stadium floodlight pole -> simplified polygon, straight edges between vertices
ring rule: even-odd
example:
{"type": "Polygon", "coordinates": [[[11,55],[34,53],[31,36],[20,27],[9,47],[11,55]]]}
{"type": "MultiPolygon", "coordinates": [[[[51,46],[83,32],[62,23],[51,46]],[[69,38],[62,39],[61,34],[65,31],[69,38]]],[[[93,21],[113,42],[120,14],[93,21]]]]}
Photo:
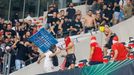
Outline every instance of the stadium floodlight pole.
{"type": "Polygon", "coordinates": [[[38,0],[37,12],[37,17],[39,17],[40,5],[40,0],[38,0]]]}
{"type": "Polygon", "coordinates": [[[11,8],[11,0],[9,2],[8,14],[8,22],[10,20],[10,16],[11,8]]]}
{"type": "Polygon", "coordinates": [[[25,5],[26,1],[24,0],[23,5],[23,9],[22,18],[24,21],[25,11],[25,5]]]}

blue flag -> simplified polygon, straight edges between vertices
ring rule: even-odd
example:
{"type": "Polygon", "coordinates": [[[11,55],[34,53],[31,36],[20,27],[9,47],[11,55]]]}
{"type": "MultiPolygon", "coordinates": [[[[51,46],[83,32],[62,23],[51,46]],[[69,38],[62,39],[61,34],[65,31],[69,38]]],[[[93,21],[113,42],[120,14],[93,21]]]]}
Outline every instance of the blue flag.
{"type": "Polygon", "coordinates": [[[34,44],[40,48],[42,52],[47,52],[45,51],[49,50],[49,48],[53,45],[57,44],[58,42],[48,31],[43,28],[39,30],[39,31],[29,38],[29,41],[33,42],[34,44]]]}

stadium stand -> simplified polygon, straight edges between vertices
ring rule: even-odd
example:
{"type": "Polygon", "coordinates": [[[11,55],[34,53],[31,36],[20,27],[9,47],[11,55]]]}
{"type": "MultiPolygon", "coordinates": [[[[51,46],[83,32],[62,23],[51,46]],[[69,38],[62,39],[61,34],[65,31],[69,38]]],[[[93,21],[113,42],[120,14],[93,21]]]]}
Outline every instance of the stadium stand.
{"type": "MultiPolygon", "coordinates": [[[[69,34],[74,42],[75,43],[76,53],[75,53],[77,58],[76,63],[78,64],[80,60],[87,59],[88,56],[90,52],[89,51],[89,38],[91,35],[95,35],[98,39],[97,40],[103,49],[104,44],[107,42],[103,39],[105,39],[105,35],[101,32],[99,31],[99,27],[102,26],[109,26],[112,31],[117,34],[120,39],[121,42],[126,42],[129,37],[133,37],[134,36],[133,31],[133,19],[134,17],[132,17],[133,11],[132,13],[133,8],[132,3],[131,1],[127,3],[129,5],[121,5],[125,7],[120,8],[122,6],[115,2],[112,4],[106,2],[102,3],[101,2],[93,1],[93,4],[88,6],[92,8],[87,9],[87,5],[82,5],[74,7],[73,3],[70,3],[68,7],[62,10],[58,11],[58,8],[54,5],[56,4],[51,4],[48,9],[48,13],[47,13],[42,17],[36,18],[32,18],[29,14],[25,20],[14,19],[12,22],[5,23],[3,18],[0,18],[0,24],[1,44],[0,66],[2,70],[2,64],[4,65],[3,69],[6,70],[6,66],[8,69],[9,65],[5,65],[6,62],[2,62],[5,61],[6,55],[8,56],[8,52],[11,56],[10,63],[10,67],[9,71],[6,71],[11,73],[11,75],[20,75],[24,73],[27,75],[39,74],[44,73],[42,65],[44,65],[42,61],[41,64],[37,65],[36,61],[37,61],[40,54],[37,47],[31,43],[28,39],[31,36],[37,32],[40,28],[45,27],[54,37],[58,39],[59,43],[64,43],[63,37],[67,34],[69,34]],[[89,9],[88,13],[85,12],[89,9]],[[86,21],[90,19],[90,22],[86,21]],[[44,16],[47,16],[47,18],[45,17],[44,16]],[[129,9],[129,10],[126,9],[130,8],[129,9]],[[16,71],[16,72],[13,71],[17,70],[16,71]]],[[[61,55],[66,53],[63,50],[62,54],[58,55],[59,61],[60,65],[61,64],[64,58],[61,58],[61,55]]],[[[57,67],[56,67],[55,71],[59,70],[59,66],[57,67]]]]}

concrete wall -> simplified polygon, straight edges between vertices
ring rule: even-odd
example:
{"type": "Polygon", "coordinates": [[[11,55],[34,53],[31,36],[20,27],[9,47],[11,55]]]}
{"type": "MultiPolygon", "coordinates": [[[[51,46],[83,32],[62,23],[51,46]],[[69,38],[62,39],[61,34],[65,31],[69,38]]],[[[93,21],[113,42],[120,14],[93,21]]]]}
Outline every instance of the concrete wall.
{"type": "MultiPolygon", "coordinates": [[[[74,40],[75,44],[76,52],[77,62],[82,59],[88,59],[89,53],[89,42],[90,34],[80,34],[82,35],[74,36],[71,38],[74,40]],[[77,40],[75,39],[78,38],[77,40]]],[[[119,37],[120,41],[128,41],[129,36],[133,36],[134,38],[134,17],[133,17],[129,19],[116,25],[111,28],[113,31],[113,32],[117,33],[117,34],[119,37]]],[[[32,75],[44,73],[43,70],[43,62],[42,60],[41,64],[39,64],[35,63],[28,66],[19,70],[20,71],[17,71],[9,75],[32,75]]],[[[98,31],[97,34],[95,32],[94,35],[97,36],[97,39],[100,45],[101,47],[102,45],[102,48],[105,43],[105,39],[104,41],[105,37],[104,34],[98,31]]],[[[59,63],[61,64],[64,59],[65,58],[60,57],[61,53],[58,57],[59,57],[59,63]]],[[[60,42],[64,41],[62,40],[64,39],[59,39],[60,42]]],[[[81,6],[83,7],[79,7],[79,8],[83,8],[86,6],[81,6]]],[[[65,54],[64,50],[62,53],[63,54],[65,54]]]]}

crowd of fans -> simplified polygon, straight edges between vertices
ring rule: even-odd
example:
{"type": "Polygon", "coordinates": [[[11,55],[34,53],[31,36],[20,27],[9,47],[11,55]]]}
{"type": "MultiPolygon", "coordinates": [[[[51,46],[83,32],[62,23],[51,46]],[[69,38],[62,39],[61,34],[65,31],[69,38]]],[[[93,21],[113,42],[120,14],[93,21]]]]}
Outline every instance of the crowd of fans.
{"type": "Polygon", "coordinates": [[[129,1],[125,4],[119,4],[118,0],[106,3],[108,2],[102,2],[98,3],[97,1],[93,1],[92,5],[88,5],[90,6],[86,9],[90,10],[88,11],[86,16],[83,16],[80,10],[76,10],[74,7],[73,3],[70,3],[67,9],[65,10],[60,10],[59,13],[57,7],[50,5],[47,16],[47,27],[49,31],[50,31],[53,36],[57,38],[65,36],[63,35],[65,34],[76,35],[80,34],[84,31],[86,33],[90,31],[94,31],[98,30],[99,26],[104,25],[112,26],[126,19],[127,19],[133,15],[133,6],[131,1],[129,1]]]}
{"type": "Polygon", "coordinates": [[[27,61],[27,64],[27,65],[31,62],[35,62],[37,59],[39,55],[38,48],[32,44],[32,43],[28,41],[28,39],[36,30],[37,32],[36,27],[37,26],[32,26],[31,28],[30,23],[31,22],[17,22],[13,27],[13,24],[11,23],[3,23],[4,20],[2,18],[0,21],[1,21],[0,24],[1,27],[0,32],[0,48],[1,46],[0,51],[0,64],[1,68],[0,69],[2,69],[2,65],[4,62],[3,63],[4,59],[4,54],[9,53],[11,54],[11,64],[10,66],[13,71],[15,69],[14,65],[15,67],[16,65],[16,69],[20,69],[22,67],[20,66],[24,64],[25,63],[26,64],[24,61],[26,61],[27,61]],[[26,60],[32,59],[32,61],[28,61],[26,60]]]}
{"type": "MultiPolygon", "coordinates": [[[[118,1],[120,0],[108,0],[113,2],[106,2],[107,0],[104,0],[104,2],[99,2],[95,0],[90,5],[89,4],[87,10],[89,10],[85,16],[82,15],[81,10],[76,10],[73,3],[70,3],[67,8],[65,12],[65,10],[61,10],[59,11],[57,6],[55,5],[57,4],[51,4],[48,9],[47,18],[46,22],[45,27],[55,38],[61,38],[68,34],[72,36],[73,35],[77,35],[82,33],[86,33],[96,31],[99,29],[99,26],[103,26],[108,25],[109,27],[114,25],[124,20],[129,18],[134,14],[133,11],[133,1],[129,0],[125,3],[122,2],[121,5],[118,1]]],[[[38,26],[37,24],[33,24],[33,21],[31,20],[27,20],[19,21],[19,19],[20,18],[16,17],[14,19],[7,23],[4,22],[6,21],[2,18],[0,18],[0,70],[1,68],[0,73],[2,70],[2,66],[4,58],[4,54],[9,53],[11,54],[11,66],[10,64],[11,69],[10,72],[14,71],[12,70],[17,70],[25,66],[30,64],[31,62],[35,62],[38,58],[39,56],[38,47],[37,47],[29,41],[28,40],[29,37],[38,31],[38,26]]]]}

